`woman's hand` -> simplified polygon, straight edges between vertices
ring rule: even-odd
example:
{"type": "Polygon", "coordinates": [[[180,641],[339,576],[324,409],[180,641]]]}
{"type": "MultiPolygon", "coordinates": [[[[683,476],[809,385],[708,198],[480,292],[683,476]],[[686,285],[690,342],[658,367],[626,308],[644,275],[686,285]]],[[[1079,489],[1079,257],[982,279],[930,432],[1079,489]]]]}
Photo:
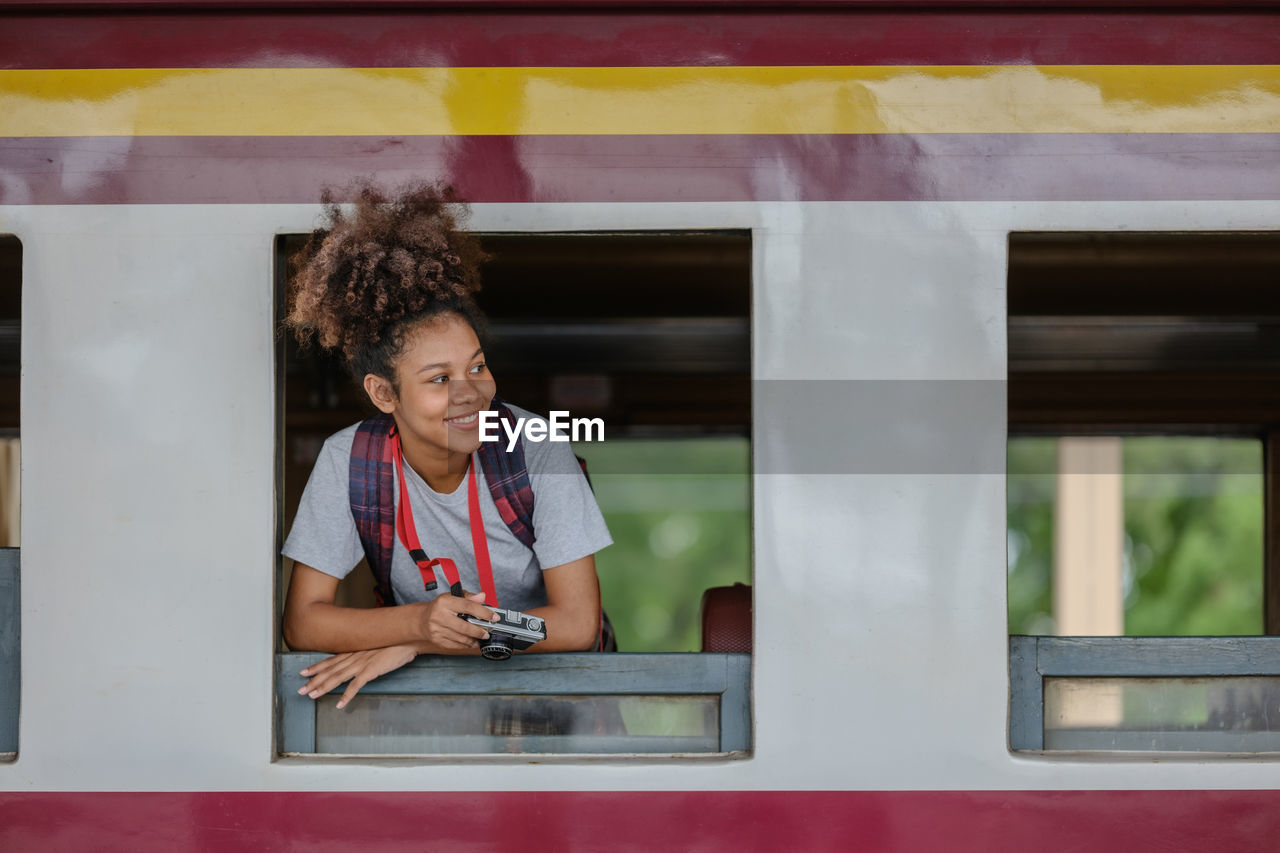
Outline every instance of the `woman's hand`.
{"type": "Polygon", "coordinates": [[[314,700],[330,692],[344,682],[350,682],[337,704],[337,708],[342,709],[364,685],[375,678],[397,669],[413,660],[418,653],[413,645],[398,645],[372,650],[343,653],[323,660],[302,670],[300,674],[310,679],[298,692],[314,700]]]}
{"type": "Polygon", "coordinates": [[[424,641],[435,649],[447,651],[479,648],[479,641],[489,638],[489,632],[482,627],[466,621],[462,616],[469,615],[487,621],[496,621],[499,617],[482,604],[485,596],[482,592],[458,597],[446,593],[422,605],[423,611],[421,631],[424,641]]]}

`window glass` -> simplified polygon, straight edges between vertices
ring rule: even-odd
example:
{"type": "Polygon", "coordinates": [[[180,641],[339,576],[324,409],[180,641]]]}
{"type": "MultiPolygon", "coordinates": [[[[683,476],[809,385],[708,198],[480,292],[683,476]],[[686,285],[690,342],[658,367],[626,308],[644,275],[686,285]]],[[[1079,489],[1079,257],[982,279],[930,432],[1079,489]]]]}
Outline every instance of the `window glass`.
{"type": "Polygon", "coordinates": [[[495,696],[463,695],[367,695],[348,710],[336,710],[336,698],[327,697],[316,705],[316,751],[320,753],[411,754],[485,754],[513,752],[555,754],[594,753],[714,753],[720,751],[719,697],[692,695],[495,696]]]}
{"type": "Polygon", "coordinates": [[[1044,683],[1044,749],[1090,749],[1232,752],[1280,752],[1280,717],[1270,712],[1280,704],[1280,679],[1254,676],[1207,678],[1045,678],[1044,683]]]}

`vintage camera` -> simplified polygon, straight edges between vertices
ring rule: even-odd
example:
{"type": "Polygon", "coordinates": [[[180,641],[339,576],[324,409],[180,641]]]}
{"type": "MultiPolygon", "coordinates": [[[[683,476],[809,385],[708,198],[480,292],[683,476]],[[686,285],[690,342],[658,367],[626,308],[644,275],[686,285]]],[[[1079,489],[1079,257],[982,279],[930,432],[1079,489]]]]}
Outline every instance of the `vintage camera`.
{"type": "Polygon", "coordinates": [[[500,621],[490,622],[468,615],[462,616],[470,623],[485,628],[489,633],[489,639],[482,642],[481,651],[484,657],[491,660],[507,660],[514,650],[524,650],[533,644],[546,638],[545,625],[541,618],[517,611],[498,608],[488,608],[500,617],[500,621]]]}

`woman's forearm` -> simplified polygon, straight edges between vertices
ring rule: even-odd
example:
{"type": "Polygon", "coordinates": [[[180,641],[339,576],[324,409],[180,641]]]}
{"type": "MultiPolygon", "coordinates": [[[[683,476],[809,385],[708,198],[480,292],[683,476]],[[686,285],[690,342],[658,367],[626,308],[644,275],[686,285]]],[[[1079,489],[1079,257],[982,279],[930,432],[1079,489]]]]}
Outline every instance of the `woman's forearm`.
{"type": "Polygon", "coordinates": [[[373,649],[396,645],[428,643],[424,630],[424,610],[421,604],[373,608],[350,608],[323,601],[311,601],[291,606],[286,609],[283,629],[286,642],[293,650],[335,653],[373,649]]]}
{"type": "Polygon", "coordinates": [[[547,638],[528,648],[527,652],[589,651],[594,648],[599,628],[599,607],[574,607],[549,605],[527,611],[531,615],[537,616],[544,620],[547,638]]]}
{"type": "Polygon", "coordinates": [[[567,651],[587,651],[594,648],[600,625],[600,595],[593,556],[589,556],[543,571],[548,605],[528,611],[546,622],[547,639],[532,646],[529,651],[544,652],[567,651]]]}
{"type": "Polygon", "coordinates": [[[312,650],[337,654],[398,646],[413,646],[417,653],[464,654],[478,647],[478,642],[485,634],[485,629],[467,622],[462,615],[488,620],[497,617],[480,603],[481,595],[458,597],[443,595],[430,601],[368,609],[343,607],[334,603],[337,580],[303,564],[296,564],[285,606],[283,630],[286,641],[294,650],[312,650]]]}

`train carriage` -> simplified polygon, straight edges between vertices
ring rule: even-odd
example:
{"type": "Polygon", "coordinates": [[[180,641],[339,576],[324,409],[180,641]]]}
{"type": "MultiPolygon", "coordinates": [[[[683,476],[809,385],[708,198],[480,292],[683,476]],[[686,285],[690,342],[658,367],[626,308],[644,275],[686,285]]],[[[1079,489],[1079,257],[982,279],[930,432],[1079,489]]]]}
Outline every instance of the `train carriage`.
{"type": "MultiPolygon", "coordinates": [[[[1280,785],[1269,721],[1222,747],[1060,745],[1044,708],[1055,678],[1280,678],[1280,540],[1276,337],[1280,231],[1280,21],[1275,3],[810,2],[212,2],[21,1],[0,4],[0,277],[0,430],[21,442],[21,515],[0,585],[0,845],[7,849],[531,848],[540,849],[1270,849],[1280,785]],[[351,394],[279,336],[288,249],[319,223],[321,191],[364,177],[387,186],[439,178],[472,203],[471,227],[488,241],[505,371],[524,401],[600,414],[610,440],[734,438],[749,449],[749,499],[736,503],[752,593],[749,642],[703,650],[528,656],[503,663],[421,660],[356,700],[406,696],[422,702],[519,698],[690,706],[691,731],[652,740],[601,723],[572,742],[527,733],[370,746],[376,727],[325,735],[334,713],[291,697],[300,661],[280,641],[281,538],[318,437],[359,417],[351,394]],[[1255,436],[1266,453],[1258,636],[1121,643],[1010,637],[1007,436],[1119,430],[1255,436]]],[[[662,548],[655,544],[646,585],[664,586],[662,548]]],[[[687,596],[657,610],[695,612],[687,596]]]]}

